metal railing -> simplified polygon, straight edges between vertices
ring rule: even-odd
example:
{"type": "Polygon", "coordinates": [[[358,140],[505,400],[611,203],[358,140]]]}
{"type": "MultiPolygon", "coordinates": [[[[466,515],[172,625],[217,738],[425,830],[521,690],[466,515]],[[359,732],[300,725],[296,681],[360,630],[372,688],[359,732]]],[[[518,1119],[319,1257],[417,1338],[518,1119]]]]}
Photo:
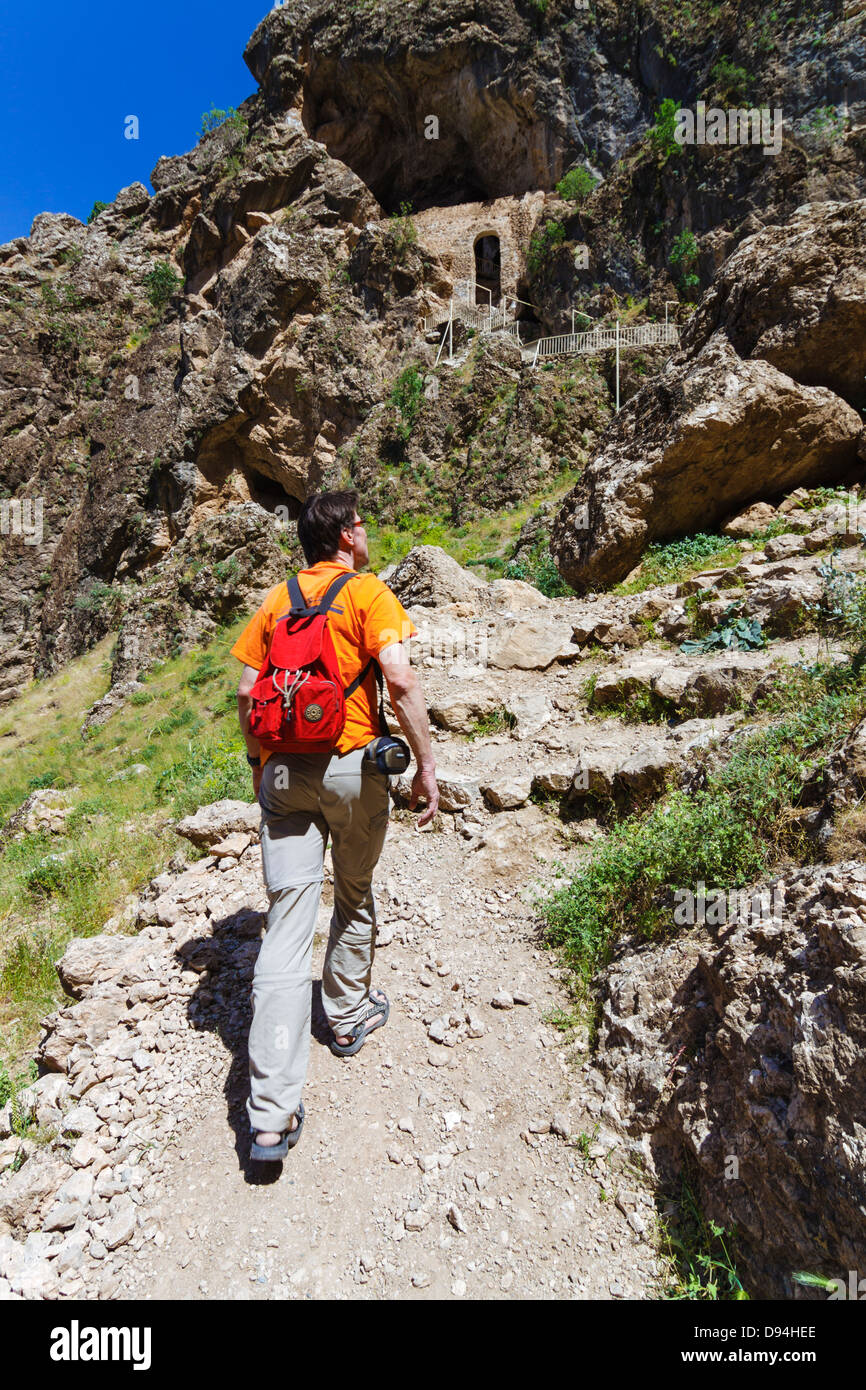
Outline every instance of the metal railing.
{"type": "Polygon", "coordinates": [[[626,328],[598,329],[580,333],[559,335],[540,339],[525,346],[527,355],[532,352],[532,366],[536,364],[539,359],[567,355],[590,354],[616,348],[664,345],[679,346],[679,328],[672,324],[643,324],[626,328]]]}
{"type": "Polygon", "coordinates": [[[521,304],[531,308],[535,307],[509,293],[503,293],[499,306],[493,307],[490,291],[472,281],[456,282],[450,305],[426,316],[422,322],[424,335],[438,330],[442,325],[456,319],[482,333],[501,331],[516,319],[521,304]],[[475,301],[478,288],[489,296],[488,304],[477,305],[475,301]]]}

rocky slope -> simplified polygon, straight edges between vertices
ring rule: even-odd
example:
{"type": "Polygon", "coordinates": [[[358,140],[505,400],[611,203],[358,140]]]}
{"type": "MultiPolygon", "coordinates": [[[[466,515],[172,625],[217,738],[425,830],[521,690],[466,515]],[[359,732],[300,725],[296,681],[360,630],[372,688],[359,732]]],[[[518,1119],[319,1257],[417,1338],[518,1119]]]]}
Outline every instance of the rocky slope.
{"type": "MultiPolygon", "coordinates": [[[[65,1298],[163,1292],[182,1297],[402,1296],[647,1297],[665,1277],[653,1192],[675,1189],[686,1152],[705,1211],[740,1234],[738,1273],[753,1295],[792,1297],[792,1270],[847,1270],[862,1239],[862,1139],[856,1121],[863,1043],[858,992],[862,968],[862,862],[785,873],[770,911],[752,917],[741,894],[723,924],[687,926],[659,944],[624,941],[600,984],[601,1029],[591,1054],[586,1030],[550,1026],[571,1011],[564,981],[540,947],[536,897],[556,887],[556,860],[573,872],[617,819],[700,777],[708,757],[724,760],[757,716],[755,702],[789,666],[816,658],[818,636],[801,630],[758,651],[686,656],[663,641],[662,628],[681,636],[695,616],[683,604],[696,591],[708,605],[721,578],[796,629],[821,545],[840,508],[792,508],[786,563],[749,549],[739,566],[605,600],[549,600],[519,581],[482,582],[435,548],[416,549],[389,577],[420,629],[412,650],[431,710],[441,782],[441,816],[420,840],[405,809],[409,779],[394,779],[392,825],[378,881],[377,971],[395,1006],[387,1029],[349,1065],[314,1047],[305,1136],[280,1185],[258,1184],[246,1166],[245,1088],[249,982],[264,922],[257,807],[238,801],[206,806],[176,827],[201,858],[179,857],[94,936],[72,940],[57,970],[69,1000],[45,1021],[39,1080],[0,1113],[0,1295],[65,1298]],[[627,708],[640,691],[651,692],[667,718],[647,724],[627,708]]],[[[814,783],[821,827],[842,818],[865,786],[860,728],[814,783]]],[[[36,791],[6,831],[60,833],[69,806],[50,793],[36,791]]],[[[856,575],[865,562],[859,545],[838,556],[840,571],[856,575]]],[[[331,886],[326,882],[319,927],[327,925],[331,886]]],[[[314,1035],[326,1037],[315,1005],[314,1035]]]]}
{"type": "MultiPolygon", "coordinates": [[[[864,459],[865,14],[808,4],[644,5],[602,0],[586,11],[564,0],[386,0],[336,8],[326,0],[290,0],[263,19],[244,55],[259,90],[187,154],[166,158],[87,223],[48,213],[0,252],[3,545],[0,555],[0,702],[116,631],[110,688],[83,725],[109,724],[150,664],[209,641],[300,559],[291,524],[311,490],[353,484],[371,524],[469,529],[541,494],[565,499],[530,516],[515,553],[536,560],[552,523],[552,555],[578,596],[550,599],[520,580],[484,581],[437,548],[419,547],[385,573],[420,627],[412,657],[422,670],[441,763],[442,814],[425,841],[416,840],[398,779],[378,930],[397,1005],[388,1029],[349,1067],[315,1049],[307,1134],[282,1188],[248,1182],[243,1107],[248,990],[264,909],[254,806],[217,804],[178,828],[205,857],[178,857],[95,936],[72,942],[58,970],[71,1001],[46,1020],[39,1081],[0,1111],[0,1295],[32,1297],[164,1291],[208,1295],[647,1296],[662,1269],[651,1194],[678,1181],[683,1156],[704,1211],[741,1233],[741,1274],[753,1293],[790,1298],[793,1268],[846,1271],[864,1241],[860,1104],[863,867],[854,805],[864,792],[862,728],[801,770],[795,817],[812,864],[780,868],[780,911],[649,943],[627,939],[596,986],[602,1027],[592,1056],[584,1028],[555,1032],[572,1003],[540,948],[533,884],[552,892],[557,858],[575,872],[623,819],[726,764],[793,667],[849,660],[817,634],[832,552],[837,620],[864,569],[861,496],[809,498],[805,486],[860,482],[864,459]],[[525,335],[566,331],[573,310],[640,321],[672,312],[684,325],[680,352],[652,349],[624,361],[618,417],[609,357],[530,368],[513,339],[456,328],[456,361],[436,366],[440,319],[457,277],[435,226],[524,192],[516,257],[525,335]],[[664,100],[782,108],[785,130],[778,155],[748,145],[675,147],[655,120],[664,100]],[[666,585],[640,576],[649,543],[718,527],[740,541],[737,555],[666,585]],[[600,180],[594,191],[568,200],[554,186],[575,167],[600,180]],[[723,648],[725,623],[770,637],[753,650],[723,648]],[[433,212],[426,246],[407,209],[433,212]],[[236,1251],[253,1233],[255,1253],[240,1275],[236,1251]],[[718,640],[715,651],[680,650],[685,638],[718,640]]],[[[63,836],[76,799],[36,785],[1,836],[63,836]]]]}
{"type": "MultiPolygon", "coordinates": [[[[495,369],[474,374],[469,410],[449,387],[425,403],[426,427],[407,449],[412,421],[393,419],[392,388],[403,368],[430,369],[433,352],[420,330],[422,316],[450,295],[452,279],[397,211],[538,191],[550,197],[539,236],[519,248],[537,331],[562,329],[575,302],[602,316],[626,293],[645,296],[657,316],[672,295],[669,255],[676,230],[694,229],[701,287],[728,254],[763,225],[786,224],[798,204],[862,197],[863,23],[821,8],[781,6],[769,16],[748,0],[715,13],[708,41],[699,13],[602,1],[590,12],[558,0],[452,0],[437,6],[390,1],[336,12],[322,0],[292,0],[263,19],[244,55],[260,90],[187,154],[163,158],[152,173],[153,197],[139,183],[125,190],[86,227],[66,215],[40,215],[29,234],[0,249],[0,314],[8,355],[0,386],[5,498],[42,507],[38,529],[4,524],[0,618],[0,699],[101,639],[152,581],[160,594],[175,583],[168,555],[182,541],[195,552],[202,523],[238,506],[258,506],[263,531],[270,515],[289,520],[312,488],[354,480],[386,523],[396,515],[451,514],[457,496],[488,512],[528,494],[563,466],[580,468],[609,416],[603,391],[591,380],[568,386],[566,411],[555,411],[556,376],[530,401],[525,369],[514,364],[511,399],[495,369]],[[645,136],[664,96],[783,106],[787,131],[779,159],[748,146],[661,149],[645,136]],[[579,211],[552,194],[557,179],[580,163],[605,180],[579,211]],[[587,263],[575,264],[576,244],[588,246],[587,263]]],[[[823,314],[821,337],[765,356],[768,327],[751,343],[746,322],[727,338],[736,352],[775,364],[797,387],[762,370],[748,389],[766,432],[776,425],[772,402],[779,395],[783,438],[795,436],[792,461],[768,486],[833,472],[849,454],[853,421],[829,401],[816,425],[797,423],[822,409],[816,353],[827,358],[827,334],[856,332],[858,309],[823,314]]],[[[708,391],[718,394],[732,364],[709,348],[711,318],[731,295],[724,279],[700,319],[708,391]]],[[[863,375],[853,360],[826,383],[856,406],[863,375]]],[[[828,276],[796,251],[794,229],[786,256],[807,287],[828,276]]],[[[731,262],[728,278],[751,301],[755,256],[731,262]]],[[[861,295],[846,262],[832,296],[849,305],[861,295]]],[[[223,614],[246,604],[247,589],[220,599],[223,614]]],[[[560,563],[577,584],[579,567],[563,541],[560,563]]],[[[120,652],[117,671],[127,676],[135,659],[120,652]]],[[[659,426],[677,434],[669,407],[659,426]]],[[[753,427],[734,410],[733,429],[753,427]]],[[[740,498],[711,498],[715,510],[740,498]]]]}
{"type": "Polygon", "coordinates": [[[725,264],[684,334],[684,350],[669,360],[661,374],[637,394],[617,418],[578,485],[563,502],[551,543],[563,576],[579,589],[600,588],[625,576],[650,542],[701,529],[715,529],[748,501],[774,501],[795,486],[859,477],[866,457],[866,437],[860,412],[864,396],[863,336],[858,323],[866,311],[866,278],[862,256],[866,225],[866,201],[843,204],[801,207],[786,229],[772,228],[748,238],[725,264]]]}

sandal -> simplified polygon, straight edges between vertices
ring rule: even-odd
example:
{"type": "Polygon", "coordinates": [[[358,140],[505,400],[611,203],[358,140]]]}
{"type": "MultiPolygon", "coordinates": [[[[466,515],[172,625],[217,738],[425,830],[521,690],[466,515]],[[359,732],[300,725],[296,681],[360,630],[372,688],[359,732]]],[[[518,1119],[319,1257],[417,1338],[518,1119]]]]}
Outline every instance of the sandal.
{"type": "Polygon", "coordinates": [[[288,1149],[296,1145],[301,1135],[305,1117],[304,1105],[301,1101],[296,1112],[298,1123],[295,1129],[283,1132],[281,1139],[278,1143],[271,1145],[258,1145],[255,1137],[260,1131],[251,1129],[251,1140],[250,1159],[258,1161],[279,1161],[287,1157],[288,1149]]]}
{"type": "Polygon", "coordinates": [[[342,1045],[336,1042],[336,1034],[329,1044],[331,1052],[340,1057],[352,1055],[358,1052],[363,1045],[369,1033],[380,1027],[387,1021],[390,1011],[390,1005],[384,991],[376,989],[376,993],[381,995],[381,1000],[376,1000],[371,993],[368,999],[368,1009],[361,1021],[352,1029],[343,1034],[353,1040],[348,1044],[342,1045]],[[381,1014],[381,1021],[369,1026],[367,1021],[381,1014]]]}

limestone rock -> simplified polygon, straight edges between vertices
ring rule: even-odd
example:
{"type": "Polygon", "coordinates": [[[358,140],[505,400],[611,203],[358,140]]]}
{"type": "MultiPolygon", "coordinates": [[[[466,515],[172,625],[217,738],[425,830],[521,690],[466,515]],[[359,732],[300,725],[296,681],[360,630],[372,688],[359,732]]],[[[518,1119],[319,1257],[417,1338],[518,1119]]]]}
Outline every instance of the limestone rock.
{"type": "Polygon", "coordinates": [[[454,602],[463,602],[479,609],[487,608],[489,602],[486,583],[461,566],[439,546],[420,545],[413,548],[398,566],[391,578],[389,586],[404,606],[437,607],[454,602]]]}
{"type": "Polygon", "coordinates": [[[508,614],[514,614],[526,611],[541,610],[551,607],[551,600],[532,585],[522,580],[498,579],[491,582],[488,589],[489,601],[496,611],[508,614]]]}
{"type": "Polygon", "coordinates": [[[41,1214],[72,1169],[45,1150],[36,1150],[22,1167],[8,1179],[0,1189],[0,1236],[10,1233],[14,1229],[36,1230],[39,1225],[41,1214]]]}
{"type": "Polygon", "coordinates": [[[763,359],[800,383],[827,387],[855,406],[866,401],[866,198],[847,202],[818,201],[799,207],[784,225],[769,226],[742,241],[717,274],[687,330],[688,343],[701,343],[721,329],[741,358],[763,359]]]}
{"type": "Polygon", "coordinates": [[[443,695],[431,696],[428,708],[430,717],[439,727],[458,733],[471,734],[479,720],[490,714],[501,705],[501,695],[491,678],[485,678],[458,684],[456,688],[449,687],[443,695]]]}
{"type": "Polygon", "coordinates": [[[563,578],[580,590],[610,585],[626,575],[651,541],[712,527],[756,496],[782,492],[801,483],[825,483],[839,478],[855,464],[861,423],[856,411],[826,388],[802,385],[763,360],[741,360],[721,331],[691,356],[683,351],[669,362],[659,378],[631,399],[609,430],[602,452],[593,460],[580,483],[565,499],[553,529],[551,546],[563,578]],[[574,524],[588,510],[590,526],[574,524]]]}
{"type": "Polygon", "coordinates": [[[775,518],[777,514],[775,508],[765,502],[756,502],[728,520],[720,528],[723,534],[734,539],[746,538],[766,529],[775,518]]]}
{"type": "Polygon", "coordinates": [[[176,832],[198,846],[208,848],[223,841],[233,834],[246,834],[252,839],[258,839],[261,814],[259,804],[226,799],[203,807],[177,824],[175,828],[176,832]]]}
{"type": "Polygon", "coordinates": [[[546,694],[541,691],[530,691],[506,695],[502,698],[502,703],[507,712],[515,718],[516,724],[512,732],[517,739],[523,741],[537,737],[549,726],[553,718],[553,708],[546,694]]]}
{"type": "Polygon", "coordinates": [[[540,620],[524,620],[507,625],[502,621],[498,624],[489,652],[489,661],[492,666],[502,669],[544,670],[555,660],[564,654],[568,657],[577,655],[572,640],[570,624],[554,624],[540,620]]]}
{"type": "Polygon", "coordinates": [[[738,1230],[739,1274],[753,1298],[793,1298],[792,1271],[803,1269],[845,1277],[866,1242],[866,1141],[858,1118],[864,1111],[866,1012],[862,983],[866,962],[866,865],[850,862],[795,871],[778,883],[764,884],[762,907],[758,889],[724,900],[724,924],[693,928],[687,936],[625,952],[607,972],[598,1057],[613,1122],[637,1142],[651,1171],[664,1183],[679,1175],[684,1149],[692,1161],[706,1217],[738,1230]]]}
{"type": "Polygon", "coordinates": [[[496,810],[505,810],[514,809],[525,804],[529,797],[532,785],[532,779],[528,775],[521,778],[509,778],[481,785],[481,792],[485,800],[496,810]]]}
{"type": "Polygon", "coordinates": [[[26,834],[56,834],[63,833],[67,819],[72,812],[72,797],[69,791],[52,788],[44,788],[33,791],[7,821],[0,831],[0,844],[12,839],[19,839],[26,834]]]}
{"type": "Polygon", "coordinates": [[[94,983],[122,976],[126,980],[138,978],[135,967],[142,967],[146,957],[153,951],[152,943],[134,937],[99,934],[92,937],[72,939],[56,967],[60,981],[65,991],[79,1000],[94,983]]]}

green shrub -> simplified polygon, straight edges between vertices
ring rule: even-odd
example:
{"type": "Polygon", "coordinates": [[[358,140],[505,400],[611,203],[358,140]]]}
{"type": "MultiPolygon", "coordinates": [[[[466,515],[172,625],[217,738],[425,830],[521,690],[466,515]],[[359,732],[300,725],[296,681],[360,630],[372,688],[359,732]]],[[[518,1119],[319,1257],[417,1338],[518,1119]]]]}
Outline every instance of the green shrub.
{"type": "Polygon", "coordinates": [[[699,250],[697,239],[689,229],[683,229],[674,240],[669,255],[669,264],[674,277],[679,276],[680,291],[687,295],[692,293],[699,285],[699,278],[695,272],[699,250]]]}
{"type": "Polygon", "coordinates": [[[539,228],[532,235],[527,253],[526,262],[527,268],[531,275],[535,275],[541,270],[554,248],[565,241],[565,227],[559,222],[551,218],[539,228]]]}
{"type": "Polygon", "coordinates": [[[157,310],[161,310],[183,287],[183,280],[166,261],[158,261],[144,277],[144,283],[147,288],[149,301],[157,310]]]}
{"type": "Polygon", "coordinates": [[[89,587],[85,593],[76,595],[74,602],[74,608],[79,611],[92,612],[99,610],[107,604],[118,601],[120,596],[113,586],[100,581],[91,581],[89,587]]]}
{"type": "Polygon", "coordinates": [[[502,706],[495,709],[488,714],[480,717],[476,721],[469,737],[474,738],[494,735],[514,728],[517,722],[516,715],[502,706]]]}
{"type": "Polygon", "coordinates": [[[580,166],[569,171],[556,185],[556,191],[562,199],[580,204],[591,194],[597,184],[597,178],[585,167],[580,166]]]}
{"type": "Polygon", "coordinates": [[[417,243],[418,238],[415,226],[411,219],[412,207],[410,203],[402,202],[398,212],[391,215],[389,221],[395,258],[399,262],[404,262],[409,252],[417,243]]]}
{"type": "Polygon", "coordinates": [[[545,545],[543,549],[532,550],[528,558],[507,562],[503,572],[503,578],[521,580],[531,584],[546,596],[552,598],[573,596],[574,591],[562,578],[549,551],[545,545]]]}
{"type": "Polygon", "coordinates": [[[28,1115],[22,1112],[18,1100],[18,1095],[38,1078],[38,1068],[35,1060],[31,1059],[24,1068],[16,1071],[13,1076],[0,1058],[0,1107],[4,1106],[11,1100],[12,1105],[10,1126],[13,1134],[20,1137],[27,1135],[31,1127],[28,1115]]]}
{"type": "Polygon", "coordinates": [[[389,399],[399,412],[401,417],[401,423],[398,427],[398,433],[404,442],[409,439],[424,398],[424,377],[416,366],[410,366],[403,370],[393,384],[389,399]]]}
{"type": "Polygon", "coordinates": [[[786,710],[781,721],[739,742],[725,766],[709,774],[704,788],[693,792],[675,791],[642,816],[632,816],[615,827],[576,875],[541,905],[551,943],[561,948],[576,977],[579,990],[588,995],[595,973],[607,962],[613,942],[624,932],[651,938],[673,927],[673,895],[677,889],[692,889],[699,880],[709,889],[738,889],[762,876],[781,853],[806,853],[806,837],[795,807],[814,760],[824,763],[866,703],[866,694],[851,666],[832,672],[830,667],[792,671],[786,684],[771,697],[786,710]]]}
{"type": "Polygon", "coordinates": [[[661,1247],[669,1262],[670,1272],[665,1289],[665,1297],[671,1300],[710,1301],[747,1301],[749,1296],[744,1290],[735,1265],[736,1235],[704,1216],[690,1184],[688,1168],[684,1167],[681,1177],[681,1191],[672,1204],[673,1211],[661,1225],[661,1247]]]}
{"type": "Polygon", "coordinates": [[[194,689],[198,689],[215,678],[224,674],[225,668],[224,662],[213,652],[207,652],[186,678],[184,684],[194,689]]]}
{"type": "Polygon", "coordinates": [[[100,214],[111,205],[104,201],[97,200],[94,204],[90,213],[87,219],[87,225],[91,225],[100,214]]]}
{"type": "Polygon", "coordinates": [[[701,637],[684,641],[679,648],[686,654],[706,653],[717,650],[736,649],[751,650],[763,648],[766,644],[760,621],[756,619],[747,620],[739,615],[741,605],[732,604],[726,610],[720,623],[708,633],[701,637]]]}
{"type": "Polygon", "coordinates": [[[664,543],[652,543],[643,556],[640,576],[629,584],[620,586],[617,592],[638,592],[649,587],[683,581],[691,573],[710,564],[737,560],[741,554],[737,543],[720,535],[708,533],[696,533],[695,535],[664,543]]]}
{"type": "Polygon", "coordinates": [[[665,98],[656,114],[655,123],[648,129],[648,136],[656,152],[665,160],[682,148],[675,138],[675,133],[677,121],[678,105],[676,101],[670,98],[665,98]]]}
{"type": "Polygon", "coordinates": [[[93,856],[82,850],[47,854],[24,874],[24,882],[28,892],[35,897],[47,898],[59,893],[67,894],[73,886],[94,878],[99,871],[99,865],[93,856]]]}
{"type": "Polygon", "coordinates": [[[224,739],[216,743],[203,740],[189,742],[186,753],[167,767],[157,781],[155,790],[158,801],[172,801],[175,813],[182,815],[192,812],[202,805],[225,798],[238,799],[248,801],[252,799],[252,786],[243,746],[239,740],[224,739]]]}
{"type": "Polygon", "coordinates": [[[155,738],[164,738],[178,729],[194,725],[199,726],[201,722],[197,717],[194,709],[190,706],[185,706],[176,712],[166,715],[152,726],[147,736],[149,740],[155,738]]]}
{"type": "Polygon", "coordinates": [[[728,57],[724,56],[717,60],[710,72],[710,80],[721,101],[736,106],[745,104],[749,101],[752,82],[752,78],[746,69],[733,63],[728,57]]]}
{"type": "Polygon", "coordinates": [[[213,568],[213,573],[218,582],[222,584],[230,581],[236,578],[240,572],[240,564],[237,556],[232,556],[222,561],[217,562],[213,568]]]}
{"type": "Polygon", "coordinates": [[[228,110],[218,109],[213,105],[210,111],[202,113],[201,126],[198,137],[200,139],[225,125],[232,127],[241,131],[245,138],[248,133],[248,123],[245,117],[232,106],[228,110]]]}

